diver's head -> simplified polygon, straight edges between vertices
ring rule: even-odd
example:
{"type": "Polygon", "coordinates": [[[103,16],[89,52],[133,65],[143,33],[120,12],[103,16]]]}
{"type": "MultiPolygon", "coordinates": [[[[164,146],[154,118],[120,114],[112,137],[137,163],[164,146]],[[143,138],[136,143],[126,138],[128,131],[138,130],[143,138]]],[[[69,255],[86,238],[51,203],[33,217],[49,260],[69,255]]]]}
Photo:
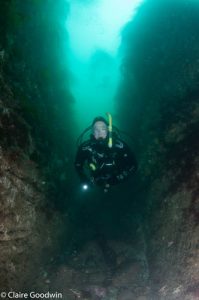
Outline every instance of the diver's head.
{"type": "Polygon", "coordinates": [[[92,131],[93,135],[96,140],[105,140],[107,138],[108,132],[108,124],[106,120],[102,117],[97,117],[93,120],[92,127],[92,131]]]}

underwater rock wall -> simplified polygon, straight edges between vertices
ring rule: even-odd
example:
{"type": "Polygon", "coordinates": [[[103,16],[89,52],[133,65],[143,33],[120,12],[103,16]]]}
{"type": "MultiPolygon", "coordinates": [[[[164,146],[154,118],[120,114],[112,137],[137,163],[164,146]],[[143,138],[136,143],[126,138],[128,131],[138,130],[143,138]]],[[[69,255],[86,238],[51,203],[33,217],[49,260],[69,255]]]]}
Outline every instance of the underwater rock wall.
{"type": "Polygon", "coordinates": [[[154,157],[158,147],[160,154],[157,163],[157,170],[153,176],[146,201],[148,209],[146,213],[148,217],[148,230],[147,234],[148,246],[148,257],[153,285],[155,293],[160,299],[197,299],[198,295],[199,279],[198,267],[199,261],[199,254],[198,250],[199,242],[199,222],[198,207],[199,203],[198,192],[198,143],[197,134],[199,123],[198,114],[197,116],[199,94],[196,93],[194,97],[191,94],[180,101],[189,103],[189,109],[183,111],[179,105],[179,110],[181,117],[174,118],[165,130],[161,140],[153,147],[150,150],[154,157]]]}
{"type": "Polygon", "coordinates": [[[66,119],[66,114],[70,114],[69,108],[71,101],[67,86],[62,83],[66,81],[65,72],[65,65],[60,53],[54,52],[61,41],[59,35],[64,32],[65,20],[65,13],[61,21],[60,6],[65,8],[65,1],[56,1],[56,5],[52,6],[54,1],[19,1],[0,1],[1,10],[0,64],[0,197],[0,249],[1,253],[0,266],[0,286],[1,290],[27,291],[41,287],[44,289],[48,278],[48,268],[54,264],[55,256],[59,253],[63,240],[67,235],[67,221],[59,209],[64,207],[67,197],[68,158],[70,137],[68,123],[70,118],[66,119]]]}
{"type": "Polygon", "coordinates": [[[67,68],[67,40],[66,21],[68,8],[66,1],[60,0],[55,2],[51,0],[41,1],[24,1],[15,0],[10,2],[2,1],[1,5],[2,11],[1,20],[1,28],[2,34],[0,39],[1,65],[4,81],[12,90],[14,97],[13,103],[15,112],[19,116],[24,119],[29,126],[34,147],[30,152],[31,159],[38,163],[43,173],[47,179],[50,191],[48,195],[50,201],[60,208],[64,205],[66,192],[68,193],[67,183],[71,180],[71,172],[68,171],[72,164],[72,159],[69,159],[73,150],[71,145],[72,137],[71,125],[75,130],[75,126],[71,114],[73,107],[74,100],[70,93],[68,86],[69,80],[69,72],[67,68]]]}
{"type": "Polygon", "coordinates": [[[43,276],[45,267],[54,254],[60,250],[60,238],[65,232],[63,224],[63,217],[57,212],[53,211],[53,208],[48,201],[47,195],[48,185],[44,176],[36,163],[30,158],[31,154],[34,149],[34,139],[31,135],[30,127],[22,117],[15,112],[14,101],[14,96],[11,90],[5,83],[1,73],[0,82],[0,88],[1,92],[0,107],[1,112],[0,119],[1,147],[0,145],[0,197],[1,201],[0,206],[0,247],[1,251],[0,268],[0,286],[1,290],[20,289],[28,289],[33,288],[38,278],[45,284],[43,276]]]}
{"type": "MultiPolygon", "coordinates": [[[[140,7],[134,20],[127,25],[123,33],[123,50],[125,54],[122,67],[123,79],[118,103],[126,125],[126,130],[131,131],[135,141],[136,151],[139,155],[139,175],[143,193],[143,220],[146,220],[144,225],[147,244],[147,254],[153,299],[198,299],[199,289],[199,251],[199,227],[198,168],[198,162],[199,144],[198,139],[199,117],[199,90],[198,86],[199,74],[199,39],[198,24],[199,8],[198,3],[191,1],[158,1],[148,0],[140,7]],[[130,110],[134,111],[133,116],[130,110]]],[[[140,202],[140,194],[137,201],[140,202]]]]}

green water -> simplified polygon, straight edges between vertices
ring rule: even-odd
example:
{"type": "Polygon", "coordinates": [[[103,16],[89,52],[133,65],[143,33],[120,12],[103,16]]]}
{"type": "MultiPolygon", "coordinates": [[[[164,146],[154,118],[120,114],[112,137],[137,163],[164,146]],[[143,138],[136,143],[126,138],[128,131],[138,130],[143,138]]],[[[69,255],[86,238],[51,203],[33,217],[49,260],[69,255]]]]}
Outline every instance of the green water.
{"type": "MultiPolygon", "coordinates": [[[[70,8],[66,26],[69,34],[69,65],[72,77],[71,90],[75,99],[74,116],[79,132],[90,124],[93,118],[98,115],[105,115],[106,112],[111,112],[114,116],[116,112],[115,102],[115,98],[120,80],[120,72],[121,58],[118,52],[121,40],[121,31],[123,27],[132,17],[135,12],[140,0],[129,1],[117,0],[83,1],[70,1],[70,8]]],[[[114,122],[118,121],[114,117],[114,122]]]]}

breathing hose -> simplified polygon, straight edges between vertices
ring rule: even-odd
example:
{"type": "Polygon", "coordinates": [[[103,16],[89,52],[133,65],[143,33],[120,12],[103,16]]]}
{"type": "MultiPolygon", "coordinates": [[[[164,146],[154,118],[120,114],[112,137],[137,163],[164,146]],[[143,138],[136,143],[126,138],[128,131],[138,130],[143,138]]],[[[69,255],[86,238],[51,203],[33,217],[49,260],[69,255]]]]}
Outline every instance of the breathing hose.
{"type": "Polygon", "coordinates": [[[113,143],[112,138],[112,118],[111,114],[107,112],[106,115],[107,113],[108,119],[108,134],[109,132],[108,147],[111,148],[112,148],[113,143]]]}

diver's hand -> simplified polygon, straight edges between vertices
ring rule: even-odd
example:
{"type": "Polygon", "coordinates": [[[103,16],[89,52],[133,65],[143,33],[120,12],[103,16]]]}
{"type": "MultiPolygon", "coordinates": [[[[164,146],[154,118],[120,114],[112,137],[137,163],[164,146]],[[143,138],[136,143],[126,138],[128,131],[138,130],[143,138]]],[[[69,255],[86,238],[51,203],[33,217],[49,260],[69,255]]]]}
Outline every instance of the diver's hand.
{"type": "Polygon", "coordinates": [[[124,171],[122,172],[116,176],[118,181],[122,181],[125,180],[128,176],[128,175],[127,171],[124,171]]]}
{"type": "Polygon", "coordinates": [[[90,177],[90,182],[89,180],[90,184],[90,185],[94,185],[95,183],[94,177],[90,177]]]}
{"type": "Polygon", "coordinates": [[[104,189],[104,193],[107,193],[110,187],[110,185],[109,184],[105,184],[104,189]]]}

